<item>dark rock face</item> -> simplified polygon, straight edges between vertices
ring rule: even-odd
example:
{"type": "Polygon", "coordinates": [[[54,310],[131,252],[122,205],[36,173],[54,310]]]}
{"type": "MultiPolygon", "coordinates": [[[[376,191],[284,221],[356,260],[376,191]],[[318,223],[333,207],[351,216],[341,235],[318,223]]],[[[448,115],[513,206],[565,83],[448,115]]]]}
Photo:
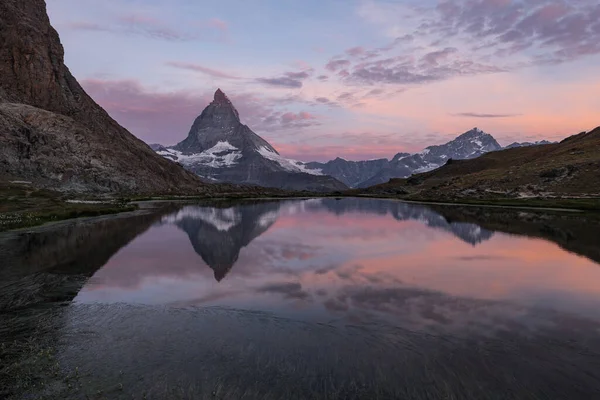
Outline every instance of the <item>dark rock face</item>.
{"type": "Polygon", "coordinates": [[[392,163],[396,162],[402,158],[405,158],[411,155],[410,153],[403,153],[401,152],[396,154],[391,161],[392,163]]]}
{"type": "Polygon", "coordinates": [[[147,145],[124,129],[87,95],[64,64],[64,52],[57,33],[50,25],[43,0],[3,0],[0,5],[0,174],[56,189],[72,191],[107,191],[160,193],[190,191],[199,191],[203,185],[199,179],[179,166],[156,155],[147,145]]]}
{"type": "Polygon", "coordinates": [[[388,165],[389,161],[386,159],[380,159],[364,161],[349,161],[338,157],[334,160],[329,161],[325,163],[313,162],[307,163],[306,166],[311,169],[320,170],[325,174],[334,177],[350,187],[354,187],[373,176],[388,165]]]}
{"type": "Polygon", "coordinates": [[[154,146],[157,152],[164,157],[182,164],[187,169],[210,181],[257,185],[292,190],[307,190],[323,192],[348,189],[343,183],[319,171],[306,168],[304,163],[284,158],[266,141],[256,134],[247,126],[241,123],[239,113],[224,93],[219,88],[214,95],[214,99],[194,122],[186,139],[174,146],[169,148],[154,146]]]}
{"type": "Polygon", "coordinates": [[[187,154],[196,154],[212,148],[220,142],[226,142],[238,149],[259,151],[262,148],[266,148],[271,152],[278,154],[276,150],[267,142],[253,132],[246,126],[241,123],[238,111],[224,93],[218,88],[214,96],[214,100],[204,109],[199,117],[197,117],[192,126],[187,138],[172,148],[187,154]]]}

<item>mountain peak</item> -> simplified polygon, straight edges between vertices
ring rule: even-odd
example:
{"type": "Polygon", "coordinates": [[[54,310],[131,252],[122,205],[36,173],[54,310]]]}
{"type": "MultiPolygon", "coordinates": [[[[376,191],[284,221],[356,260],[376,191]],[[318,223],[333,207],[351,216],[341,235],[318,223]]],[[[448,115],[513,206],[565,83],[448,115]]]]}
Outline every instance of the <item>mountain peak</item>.
{"type": "Polygon", "coordinates": [[[227,103],[231,103],[230,101],[223,91],[219,88],[218,88],[215,93],[214,96],[214,101],[217,103],[222,103],[220,104],[227,103]]]}
{"type": "Polygon", "coordinates": [[[486,133],[482,130],[476,127],[458,136],[456,139],[472,139],[490,136],[492,136],[486,133]]]}

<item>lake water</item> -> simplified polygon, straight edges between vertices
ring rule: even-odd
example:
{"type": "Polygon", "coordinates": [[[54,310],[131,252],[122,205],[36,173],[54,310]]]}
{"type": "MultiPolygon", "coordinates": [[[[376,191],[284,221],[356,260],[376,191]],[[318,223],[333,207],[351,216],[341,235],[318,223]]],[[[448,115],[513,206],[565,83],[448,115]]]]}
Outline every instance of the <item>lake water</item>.
{"type": "Polygon", "coordinates": [[[19,398],[61,398],[354,399],[600,399],[600,229],[595,216],[525,210],[430,206],[387,200],[330,198],[199,205],[168,205],[147,213],[82,221],[0,235],[0,253],[4,260],[0,275],[0,316],[5,320],[0,335],[8,367],[0,375],[4,395],[19,398]]]}

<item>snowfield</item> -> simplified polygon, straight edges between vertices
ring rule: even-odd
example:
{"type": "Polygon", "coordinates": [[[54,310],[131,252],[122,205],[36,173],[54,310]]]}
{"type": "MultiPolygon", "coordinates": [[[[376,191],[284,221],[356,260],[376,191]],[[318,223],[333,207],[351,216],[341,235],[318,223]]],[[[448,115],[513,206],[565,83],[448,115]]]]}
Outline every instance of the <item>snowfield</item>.
{"type": "Polygon", "coordinates": [[[174,224],[185,219],[199,219],[213,226],[218,230],[222,232],[228,231],[237,225],[241,222],[241,214],[233,208],[222,209],[208,208],[201,208],[194,206],[186,206],[174,215],[163,217],[162,222],[174,224]]]}
{"type": "Polygon", "coordinates": [[[187,155],[177,150],[173,149],[162,150],[157,152],[160,155],[166,158],[171,159],[184,165],[195,165],[200,164],[215,168],[230,167],[236,164],[242,155],[238,148],[237,148],[226,141],[219,141],[215,146],[198,154],[193,154],[187,155]]]}
{"type": "Polygon", "coordinates": [[[290,159],[285,158],[275,153],[264,147],[259,147],[258,153],[265,158],[276,162],[283,168],[288,171],[292,172],[301,173],[305,173],[313,175],[323,175],[322,170],[318,169],[310,169],[305,166],[302,162],[290,159]]]}

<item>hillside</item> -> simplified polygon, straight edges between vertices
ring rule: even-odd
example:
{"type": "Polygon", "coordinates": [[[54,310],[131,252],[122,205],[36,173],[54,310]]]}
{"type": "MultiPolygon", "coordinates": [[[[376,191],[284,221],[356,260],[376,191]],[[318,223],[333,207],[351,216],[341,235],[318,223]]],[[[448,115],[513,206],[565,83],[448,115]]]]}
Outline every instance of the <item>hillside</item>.
{"type": "Polygon", "coordinates": [[[358,192],[362,194],[395,194],[401,197],[426,199],[480,198],[568,197],[600,196],[600,127],[591,131],[572,136],[559,143],[536,146],[514,148],[488,153],[472,160],[450,160],[441,168],[405,179],[393,179],[384,184],[373,186],[358,192]]]}
{"type": "Polygon", "coordinates": [[[72,192],[124,192],[149,193],[200,192],[205,185],[193,174],[155,154],[152,149],[113,120],[82,88],[64,64],[64,51],[57,33],[50,24],[44,0],[1,0],[0,5],[0,178],[7,180],[30,181],[36,186],[72,192]]]}

